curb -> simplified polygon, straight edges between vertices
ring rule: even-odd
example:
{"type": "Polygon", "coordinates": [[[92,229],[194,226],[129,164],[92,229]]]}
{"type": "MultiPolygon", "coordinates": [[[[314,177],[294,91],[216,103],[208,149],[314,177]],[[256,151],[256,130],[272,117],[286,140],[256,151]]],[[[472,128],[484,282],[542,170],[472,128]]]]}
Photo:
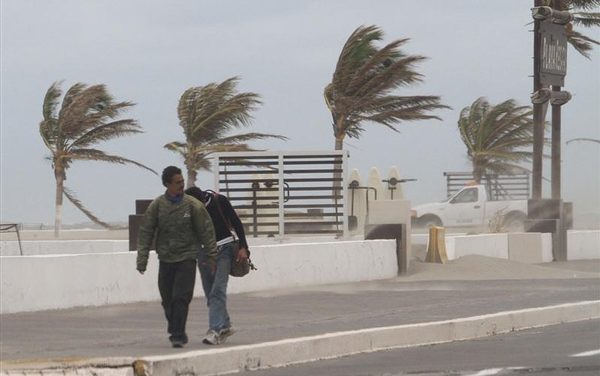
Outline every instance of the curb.
{"type": "MultiPolygon", "coordinates": [[[[277,367],[388,349],[425,345],[479,338],[520,330],[577,321],[600,318],[600,300],[595,300],[497,313],[442,321],[365,329],[339,332],[246,345],[188,352],[175,355],[144,357],[126,365],[116,366],[114,359],[95,360],[93,365],[62,365],[49,368],[50,373],[43,372],[42,375],[62,375],[66,374],[116,376],[184,374],[206,376],[277,367]],[[112,362],[113,367],[107,366],[112,362]]],[[[27,370],[0,370],[0,375],[28,375],[27,370]]],[[[36,366],[38,376],[41,370],[36,366]]]]}

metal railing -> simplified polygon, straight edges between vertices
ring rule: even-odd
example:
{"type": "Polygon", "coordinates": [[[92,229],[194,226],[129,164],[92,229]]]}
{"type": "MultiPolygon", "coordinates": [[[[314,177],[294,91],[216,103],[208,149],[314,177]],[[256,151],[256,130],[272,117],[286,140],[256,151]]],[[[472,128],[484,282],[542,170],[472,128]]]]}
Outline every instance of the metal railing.
{"type": "Polygon", "coordinates": [[[20,237],[19,228],[19,224],[15,223],[3,223],[5,224],[0,224],[0,232],[16,232],[17,237],[19,246],[20,255],[22,256],[23,254],[22,246],[20,237]]]}
{"type": "MultiPolygon", "coordinates": [[[[487,174],[482,177],[481,182],[486,188],[488,195],[491,200],[527,200],[530,196],[530,176],[527,172],[520,174],[503,175],[495,174],[487,174]]],[[[447,197],[451,196],[469,183],[473,181],[473,177],[472,173],[464,172],[443,172],[446,178],[447,192],[447,197]]]]}

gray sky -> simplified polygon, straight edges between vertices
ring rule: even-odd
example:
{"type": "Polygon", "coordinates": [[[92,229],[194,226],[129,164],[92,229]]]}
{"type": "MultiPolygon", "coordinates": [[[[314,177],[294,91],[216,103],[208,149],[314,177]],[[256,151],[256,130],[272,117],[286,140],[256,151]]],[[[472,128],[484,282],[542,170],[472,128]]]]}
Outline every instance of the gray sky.
{"type": "MultiPolygon", "coordinates": [[[[453,109],[437,112],[444,121],[424,121],[401,124],[399,134],[371,123],[361,139],[346,139],[345,148],[350,151],[349,167],[359,169],[365,180],[370,166],[377,166],[384,175],[395,164],[403,177],[419,179],[404,186],[405,197],[415,204],[442,199],[445,195],[444,171],[469,171],[466,152],[455,127],[460,110],[482,95],[495,104],[511,97],[528,106],[532,85],[532,42],[530,8],[534,1],[517,0],[493,1],[474,0],[306,1],[159,1],[1,0],[0,222],[53,223],[55,185],[47,151],[38,133],[43,96],[53,81],[64,80],[63,90],[80,81],[90,84],[104,83],[117,99],[138,103],[127,115],[138,119],[146,133],[106,143],[100,148],[144,163],[158,171],[170,164],[184,166],[176,155],[162,148],[167,142],[183,139],[176,114],[177,101],[185,89],[240,75],[240,90],[258,92],[265,103],[255,114],[253,131],[285,134],[291,140],[254,143],[256,147],[274,150],[332,150],[334,145],[330,116],[323,101],[322,90],[330,80],[341,49],[351,32],[360,25],[375,24],[385,31],[385,43],[404,37],[411,38],[404,51],[430,57],[417,69],[426,76],[423,84],[398,91],[399,95],[415,94],[438,95],[453,109]]],[[[574,202],[576,215],[600,214],[600,145],[587,142],[564,143],[575,137],[600,138],[600,54],[597,47],[589,61],[570,49],[566,87],[575,97],[563,107],[563,197],[574,202]]],[[[163,191],[159,178],[139,168],[95,162],[77,162],[68,170],[66,183],[91,210],[104,220],[126,222],[137,198],[153,198],[163,191]]],[[[88,219],[65,200],[64,223],[84,222],[88,219]]],[[[212,189],[212,174],[199,174],[199,186],[212,189]]],[[[600,30],[586,31],[588,35],[600,40],[600,30]]],[[[550,194],[549,184],[544,182],[544,197],[550,194]]],[[[544,175],[550,177],[549,163],[545,164],[544,175]]]]}

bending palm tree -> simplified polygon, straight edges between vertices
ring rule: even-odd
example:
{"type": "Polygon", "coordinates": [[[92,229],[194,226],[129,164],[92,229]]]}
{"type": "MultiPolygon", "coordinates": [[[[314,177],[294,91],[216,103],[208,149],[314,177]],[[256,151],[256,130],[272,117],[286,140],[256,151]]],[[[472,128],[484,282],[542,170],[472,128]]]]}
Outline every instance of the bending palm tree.
{"type": "Polygon", "coordinates": [[[178,109],[179,124],[182,128],[185,136],[185,142],[175,141],[165,145],[165,148],[181,155],[187,170],[187,187],[194,187],[198,170],[211,170],[210,155],[215,152],[236,151],[250,151],[254,150],[245,142],[270,138],[286,140],[286,137],[272,134],[254,133],[249,133],[227,136],[228,132],[241,126],[250,126],[252,118],[250,112],[254,110],[261,104],[259,95],[254,93],[236,93],[237,77],[232,77],[220,83],[210,83],[206,86],[194,87],[187,89],[180,98],[178,109]]]}
{"type": "Polygon", "coordinates": [[[441,104],[439,96],[396,96],[391,94],[394,89],[414,84],[422,81],[422,75],[414,71],[414,64],[424,61],[425,57],[405,54],[400,48],[408,39],[396,40],[379,49],[373,44],[383,38],[383,33],[377,26],[361,26],[354,31],[345,44],[339,57],[332,80],[324,90],[325,101],[333,117],[333,131],[335,139],[335,150],[342,150],[344,137],[358,138],[364,130],[363,123],[369,121],[381,124],[395,131],[396,124],[402,121],[430,119],[441,119],[429,113],[430,111],[448,107],[441,104]]]}
{"type": "Polygon", "coordinates": [[[533,131],[532,109],[527,106],[517,106],[514,100],[508,100],[494,106],[490,105],[484,97],[478,99],[470,106],[465,108],[461,111],[458,123],[461,138],[467,147],[468,158],[472,163],[474,180],[479,184],[484,174],[493,173],[498,174],[526,170],[517,163],[527,161],[532,157],[533,131]]]}
{"type": "Polygon", "coordinates": [[[130,163],[154,172],[153,170],[137,162],[119,156],[107,154],[100,150],[93,148],[98,143],[126,135],[142,132],[140,127],[134,119],[126,119],[116,120],[121,113],[134,104],[127,102],[116,102],[103,85],[88,86],[82,83],[75,84],[66,93],[62,101],[62,105],[59,111],[59,99],[62,94],[60,82],[55,82],[48,90],[45,96],[43,104],[43,119],[40,123],[39,130],[43,141],[50,151],[56,183],[56,193],[55,236],[59,235],[62,223],[63,194],[92,221],[108,228],[112,227],[96,217],[63,185],[66,178],[66,172],[73,161],[80,160],[102,161],[121,164],[130,163]]]}

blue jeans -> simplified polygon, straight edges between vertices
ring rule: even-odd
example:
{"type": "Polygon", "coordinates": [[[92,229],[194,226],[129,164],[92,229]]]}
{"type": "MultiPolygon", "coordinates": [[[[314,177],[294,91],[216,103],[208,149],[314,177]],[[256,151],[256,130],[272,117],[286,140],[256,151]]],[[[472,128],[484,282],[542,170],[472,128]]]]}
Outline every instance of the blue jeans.
{"type": "Polygon", "coordinates": [[[199,257],[198,268],[200,272],[202,284],[209,309],[209,328],[217,332],[223,329],[231,327],[230,318],[226,307],[227,299],[227,288],[231,264],[234,254],[234,243],[233,242],[218,247],[216,273],[213,274],[203,251],[199,257]]]}

